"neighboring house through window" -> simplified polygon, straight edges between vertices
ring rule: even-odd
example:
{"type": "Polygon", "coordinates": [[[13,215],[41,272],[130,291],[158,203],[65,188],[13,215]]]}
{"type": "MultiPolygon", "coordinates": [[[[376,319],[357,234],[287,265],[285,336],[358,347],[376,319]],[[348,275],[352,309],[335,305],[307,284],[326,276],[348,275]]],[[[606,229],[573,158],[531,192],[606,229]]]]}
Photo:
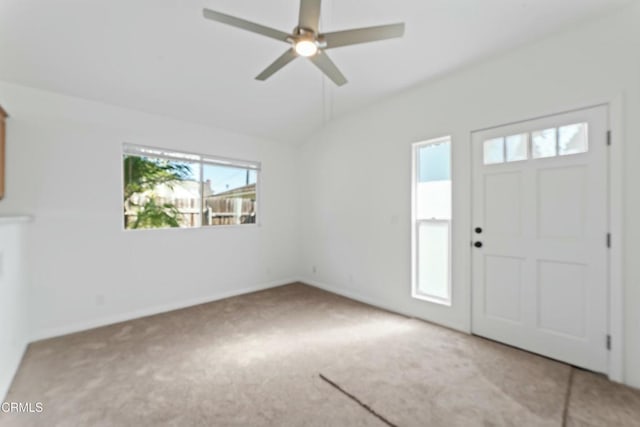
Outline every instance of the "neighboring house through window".
{"type": "Polygon", "coordinates": [[[258,185],[261,164],[257,162],[220,158],[211,156],[126,144],[123,148],[123,198],[124,228],[130,229],[169,228],[174,227],[189,228],[207,226],[253,224],[257,223],[258,185]]]}

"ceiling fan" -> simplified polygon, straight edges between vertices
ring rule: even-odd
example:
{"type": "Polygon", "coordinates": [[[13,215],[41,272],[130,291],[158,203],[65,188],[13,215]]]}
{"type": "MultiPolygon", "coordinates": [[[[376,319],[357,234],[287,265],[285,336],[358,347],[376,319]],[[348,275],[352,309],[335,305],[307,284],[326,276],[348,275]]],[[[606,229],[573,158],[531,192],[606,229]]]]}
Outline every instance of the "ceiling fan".
{"type": "Polygon", "coordinates": [[[321,4],[321,0],[301,0],[299,16],[299,23],[290,34],[258,24],[208,9],[203,9],[203,14],[205,18],[256,33],[291,44],[291,48],[277,59],[255,78],[264,81],[299,56],[307,58],[339,87],[348,82],[324,50],[350,45],[370,42],[400,37],[404,34],[404,23],[393,24],[325,33],[319,33],[318,29],[321,4]]]}

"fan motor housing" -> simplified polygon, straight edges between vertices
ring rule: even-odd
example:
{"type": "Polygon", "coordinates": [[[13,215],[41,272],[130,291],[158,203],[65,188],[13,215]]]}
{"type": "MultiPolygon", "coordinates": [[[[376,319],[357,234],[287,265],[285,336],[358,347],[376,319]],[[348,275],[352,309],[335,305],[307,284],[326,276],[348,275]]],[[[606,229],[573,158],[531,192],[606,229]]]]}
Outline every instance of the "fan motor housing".
{"type": "Polygon", "coordinates": [[[326,42],[323,37],[311,29],[298,26],[295,27],[289,40],[294,46],[298,42],[302,40],[308,40],[313,42],[320,49],[326,48],[326,42]]]}

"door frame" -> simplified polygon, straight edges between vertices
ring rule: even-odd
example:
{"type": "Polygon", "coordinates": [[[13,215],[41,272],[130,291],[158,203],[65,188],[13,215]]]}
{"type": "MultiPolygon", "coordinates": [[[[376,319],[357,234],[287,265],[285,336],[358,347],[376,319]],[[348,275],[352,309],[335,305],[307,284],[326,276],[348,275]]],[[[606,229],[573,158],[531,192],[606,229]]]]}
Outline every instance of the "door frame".
{"type": "MultiPolygon", "coordinates": [[[[608,226],[611,236],[610,247],[608,253],[608,293],[609,297],[607,305],[608,332],[611,344],[608,354],[607,375],[610,380],[618,382],[624,382],[624,278],[623,266],[624,224],[623,220],[624,182],[624,169],[623,145],[624,141],[623,110],[623,95],[618,95],[612,99],[584,104],[559,110],[555,112],[472,130],[469,135],[469,158],[471,169],[469,188],[469,209],[471,222],[473,217],[473,169],[475,165],[473,155],[473,133],[490,129],[553,116],[565,113],[601,106],[608,107],[609,146],[607,152],[607,173],[608,183],[607,188],[609,205],[608,210],[608,226]]],[[[473,271],[470,263],[469,274],[469,331],[473,330],[473,271]]],[[[469,242],[472,242],[474,237],[470,226],[467,232],[469,242]]],[[[473,246],[469,245],[469,259],[472,259],[473,246]]]]}

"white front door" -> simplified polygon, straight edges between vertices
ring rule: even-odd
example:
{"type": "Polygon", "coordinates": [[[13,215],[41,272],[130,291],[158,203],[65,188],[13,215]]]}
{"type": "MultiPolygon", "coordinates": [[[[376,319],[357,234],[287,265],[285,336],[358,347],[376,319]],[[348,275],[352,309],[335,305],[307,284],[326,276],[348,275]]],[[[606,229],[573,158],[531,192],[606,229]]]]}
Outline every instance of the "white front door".
{"type": "Polygon", "coordinates": [[[594,371],[607,372],[608,227],[607,208],[608,159],[607,150],[608,109],[604,106],[587,109],[476,132],[472,136],[473,162],[472,332],[476,334],[594,371]]]}

